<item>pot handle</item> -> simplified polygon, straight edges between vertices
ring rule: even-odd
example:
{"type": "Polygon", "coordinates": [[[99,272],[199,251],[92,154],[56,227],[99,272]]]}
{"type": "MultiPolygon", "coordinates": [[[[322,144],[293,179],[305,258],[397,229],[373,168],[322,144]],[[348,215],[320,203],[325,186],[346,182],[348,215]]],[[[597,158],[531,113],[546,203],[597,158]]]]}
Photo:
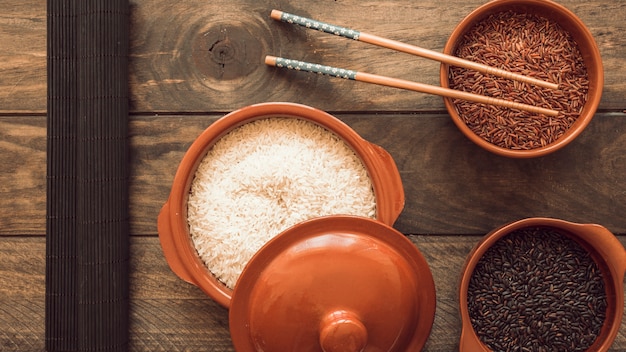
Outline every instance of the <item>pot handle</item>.
{"type": "Polygon", "coordinates": [[[390,187],[381,196],[382,203],[391,205],[388,211],[382,214],[378,214],[380,220],[390,226],[398,219],[405,205],[405,196],[402,181],[396,164],[390,153],[380,146],[369,142],[367,142],[377,163],[376,168],[383,183],[390,187]]]}
{"type": "Polygon", "coordinates": [[[622,275],[622,281],[626,271],[626,250],[619,240],[615,236],[615,235],[603,226],[595,224],[584,224],[580,226],[585,227],[586,231],[593,235],[593,239],[596,243],[595,247],[606,260],[614,266],[618,273],[622,275]]]}
{"type": "Polygon", "coordinates": [[[158,216],[157,225],[159,238],[166,261],[173,272],[181,279],[196,286],[196,284],[187,270],[184,264],[181,260],[178,254],[169,216],[170,214],[169,200],[163,206],[158,216]]]}

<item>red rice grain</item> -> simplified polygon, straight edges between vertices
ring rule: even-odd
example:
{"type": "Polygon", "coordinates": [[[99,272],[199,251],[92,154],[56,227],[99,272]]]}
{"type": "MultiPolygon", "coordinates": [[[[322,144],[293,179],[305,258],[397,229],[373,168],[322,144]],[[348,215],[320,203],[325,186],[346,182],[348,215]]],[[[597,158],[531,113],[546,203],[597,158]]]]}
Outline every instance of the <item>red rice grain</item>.
{"type": "Polygon", "coordinates": [[[476,24],[461,40],[454,54],[465,59],[559,84],[559,88],[555,90],[497,77],[458,67],[451,67],[449,73],[450,88],[547,108],[559,111],[558,116],[554,117],[455,99],[454,105],[466,125],[478,136],[499,147],[518,150],[528,150],[545,146],[559,139],[572,125],[581,113],[587,99],[589,84],[586,68],[578,47],[571,35],[555,22],[537,15],[504,11],[490,16],[476,24]]]}

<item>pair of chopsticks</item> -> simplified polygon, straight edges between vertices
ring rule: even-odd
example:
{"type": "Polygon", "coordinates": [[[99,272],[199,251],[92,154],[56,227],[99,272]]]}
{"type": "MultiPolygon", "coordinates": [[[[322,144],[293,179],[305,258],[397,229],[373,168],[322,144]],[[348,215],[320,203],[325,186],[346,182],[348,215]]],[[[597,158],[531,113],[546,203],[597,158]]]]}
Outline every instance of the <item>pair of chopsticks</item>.
{"type": "MultiPolygon", "coordinates": [[[[530,105],[494,98],[457,90],[400,79],[313,63],[267,55],[264,62],[270,66],[322,74],[336,77],[403,89],[491,105],[499,106],[552,116],[558,115],[558,111],[530,105]]],[[[309,28],[355,40],[372,44],[430,59],[454,66],[470,69],[480,72],[556,90],[559,86],[553,83],[514,73],[467,60],[381,37],[351,29],[330,24],[272,9],[271,18],[276,20],[309,28]]]]}

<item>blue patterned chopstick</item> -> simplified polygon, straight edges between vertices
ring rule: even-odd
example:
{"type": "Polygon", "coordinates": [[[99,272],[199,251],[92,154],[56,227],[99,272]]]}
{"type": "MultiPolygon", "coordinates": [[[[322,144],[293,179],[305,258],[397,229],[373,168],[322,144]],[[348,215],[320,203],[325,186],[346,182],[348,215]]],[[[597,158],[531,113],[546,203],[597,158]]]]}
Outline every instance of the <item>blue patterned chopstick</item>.
{"type": "Polygon", "coordinates": [[[360,32],[355,30],[322,22],[301,16],[291,14],[277,10],[272,10],[271,15],[272,18],[286,23],[295,24],[308,28],[318,30],[327,33],[336,35],[355,40],[359,40],[360,32]]]}
{"type": "Polygon", "coordinates": [[[267,56],[265,61],[268,65],[301,71],[316,73],[345,79],[356,80],[357,71],[340,68],[297,60],[271,56],[267,56]]]}

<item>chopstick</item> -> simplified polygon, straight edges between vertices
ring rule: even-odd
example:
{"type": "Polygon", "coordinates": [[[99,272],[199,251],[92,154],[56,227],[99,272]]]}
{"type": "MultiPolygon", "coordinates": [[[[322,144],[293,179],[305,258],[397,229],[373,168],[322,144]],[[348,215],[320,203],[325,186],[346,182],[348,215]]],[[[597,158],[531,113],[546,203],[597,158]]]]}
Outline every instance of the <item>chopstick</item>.
{"type": "Polygon", "coordinates": [[[397,88],[432,94],[441,96],[486,104],[499,106],[551,116],[558,116],[558,111],[530,105],[475,94],[432,85],[425,84],[394,78],[324,65],[296,60],[272,56],[267,55],[265,59],[265,65],[321,74],[335,77],[358,81],[397,88]]]}
{"type": "Polygon", "coordinates": [[[482,64],[460,58],[389,39],[351,29],[330,24],[304,17],[291,14],[278,10],[272,10],[270,17],[276,20],[309,28],[355,40],[415,55],[437,61],[454,66],[470,69],[483,73],[527,83],[546,88],[554,89],[558,89],[558,84],[552,83],[482,64]]]}

